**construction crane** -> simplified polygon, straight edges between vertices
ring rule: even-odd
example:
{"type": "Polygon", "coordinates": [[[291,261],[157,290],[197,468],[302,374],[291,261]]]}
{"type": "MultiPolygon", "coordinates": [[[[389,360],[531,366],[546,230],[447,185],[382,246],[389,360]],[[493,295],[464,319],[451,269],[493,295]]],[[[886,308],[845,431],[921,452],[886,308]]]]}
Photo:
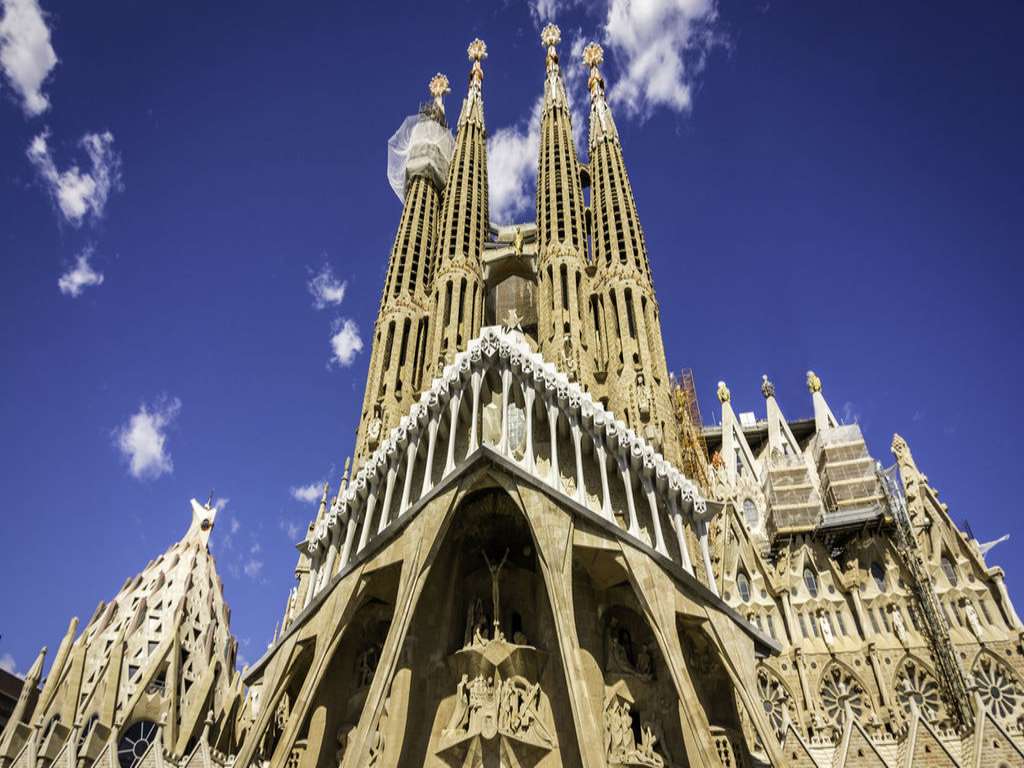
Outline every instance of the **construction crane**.
{"type": "Polygon", "coordinates": [[[968,682],[952,642],[946,618],[940,608],[931,578],[920,552],[920,546],[907,509],[903,492],[896,474],[896,466],[884,471],[879,464],[878,472],[895,524],[895,541],[897,550],[909,577],[909,585],[919,607],[924,631],[931,647],[941,691],[949,712],[956,725],[966,731],[973,726],[974,714],[970,706],[968,682]]]}

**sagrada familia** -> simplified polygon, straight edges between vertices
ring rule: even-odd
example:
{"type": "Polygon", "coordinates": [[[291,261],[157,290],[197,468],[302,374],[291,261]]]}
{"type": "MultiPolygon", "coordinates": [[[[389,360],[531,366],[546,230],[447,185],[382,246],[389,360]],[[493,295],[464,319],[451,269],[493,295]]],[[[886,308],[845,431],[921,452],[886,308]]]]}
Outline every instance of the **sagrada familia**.
{"type": "Polygon", "coordinates": [[[809,767],[1024,766],[1024,631],[998,569],[985,564],[988,547],[957,528],[902,437],[893,436],[889,471],[869,452],[859,427],[836,420],[816,374],[806,374],[813,417],[788,420],[765,376],[763,412],[735,412],[726,383],[717,384],[721,425],[703,427],[691,374],[670,375],[645,239],[594,43],[584,50],[590,96],[588,163],[577,155],[558,55],[559,31],[550,25],[541,33],[546,59],[534,222],[496,228],[489,221],[482,41],[472,41],[468,89],[452,136],[442,100],[449,83],[440,74],[429,83],[433,98],[395,135],[392,180],[403,201],[375,330],[351,476],[324,496],[299,550],[295,584],[270,648],[256,664],[238,673],[229,614],[208,544],[216,510],[194,501],[191,528],[80,626],[72,620],[42,683],[45,648],[28,674],[20,700],[0,740],[0,768],[338,768],[438,766],[447,768],[793,766],[809,767]]]}

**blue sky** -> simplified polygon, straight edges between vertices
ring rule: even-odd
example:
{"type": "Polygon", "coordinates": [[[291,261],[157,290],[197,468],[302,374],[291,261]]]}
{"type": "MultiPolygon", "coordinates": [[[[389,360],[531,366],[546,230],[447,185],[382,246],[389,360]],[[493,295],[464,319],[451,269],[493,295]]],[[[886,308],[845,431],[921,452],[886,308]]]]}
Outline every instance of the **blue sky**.
{"type": "Polygon", "coordinates": [[[0,484],[5,500],[0,538],[0,662],[24,672],[41,644],[55,648],[71,614],[83,618],[187,529],[191,496],[222,500],[213,544],[243,658],[254,661],[266,646],[293,582],[294,547],[315,507],[301,491],[328,478],[335,486],[355,431],[370,337],[400,205],[385,181],[385,140],[426,96],[426,81],[439,69],[453,81],[448,110],[456,114],[469,70],[464,47],[476,35],[489,43],[484,95],[491,146],[492,208],[507,218],[532,219],[532,114],[545,74],[538,19],[553,15],[563,29],[562,65],[578,101],[583,84],[570,48],[581,39],[599,39],[608,51],[605,68],[659,293],[670,368],[694,368],[706,421],[716,420],[715,382],[728,381],[737,410],[763,411],[759,377],[770,374],[788,418],[810,415],[803,372],[817,370],[836,415],[861,422],[874,455],[888,464],[891,434],[901,432],[958,522],[967,518],[979,540],[1012,534],[989,558],[1006,569],[1011,594],[1024,601],[1024,570],[1011,561],[1024,535],[1018,492],[1022,313],[1017,297],[1022,276],[1024,70],[1018,35],[1024,15],[1019,3],[805,4],[651,0],[649,15],[621,0],[387,5],[338,3],[60,2],[4,0],[0,29],[0,360],[0,484]]]}

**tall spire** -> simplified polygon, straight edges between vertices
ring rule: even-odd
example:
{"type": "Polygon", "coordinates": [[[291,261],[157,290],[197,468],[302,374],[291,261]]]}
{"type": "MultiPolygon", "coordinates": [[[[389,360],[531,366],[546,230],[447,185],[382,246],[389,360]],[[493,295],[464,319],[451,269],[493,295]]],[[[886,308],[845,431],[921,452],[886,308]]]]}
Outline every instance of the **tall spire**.
{"type": "Polygon", "coordinates": [[[587,380],[592,366],[592,356],[584,353],[590,344],[585,323],[589,293],[586,274],[586,241],[582,185],[566,94],[559,69],[557,46],[561,39],[558,27],[551,23],[542,30],[541,42],[546,51],[546,74],[540,132],[536,209],[538,231],[539,319],[538,334],[542,353],[559,364],[566,373],[580,380],[587,380]]]}
{"type": "Polygon", "coordinates": [[[486,143],[482,96],[483,69],[481,62],[487,57],[487,47],[481,39],[474,39],[468,47],[467,52],[471,65],[468,90],[458,121],[454,150],[441,212],[435,259],[436,267],[432,283],[431,340],[429,359],[432,363],[431,375],[437,376],[442,367],[480,330],[483,308],[483,283],[481,258],[489,227],[486,143]]]}
{"type": "Polygon", "coordinates": [[[651,280],[645,244],[618,136],[605,95],[605,83],[599,67],[603,61],[603,50],[595,43],[589,43],[583,51],[583,61],[589,72],[588,83],[591,100],[589,154],[591,183],[592,243],[595,291],[591,313],[600,354],[595,357],[603,364],[607,402],[614,412],[624,414],[628,424],[654,442],[670,460],[678,460],[680,453],[660,323],[660,315],[651,280]]]}
{"type": "Polygon", "coordinates": [[[437,245],[437,233],[442,191],[451,153],[451,136],[446,126],[443,96],[450,90],[447,77],[439,72],[430,81],[428,87],[432,100],[416,119],[409,136],[405,168],[405,193],[402,213],[389,259],[388,270],[374,333],[370,362],[355,452],[357,463],[372,451],[415,401],[428,370],[427,351],[429,336],[430,276],[437,245]]]}

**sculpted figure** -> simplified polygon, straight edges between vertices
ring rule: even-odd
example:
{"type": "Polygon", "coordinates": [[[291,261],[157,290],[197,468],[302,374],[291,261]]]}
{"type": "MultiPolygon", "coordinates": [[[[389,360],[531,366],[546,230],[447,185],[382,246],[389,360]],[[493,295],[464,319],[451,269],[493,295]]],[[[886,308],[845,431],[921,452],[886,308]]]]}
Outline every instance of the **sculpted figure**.
{"type": "Polygon", "coordinates": [[[606,651],[607,655],[606,672],[635,673],[635,669],[629,657],[629,648],[631,640],[628,630],[620,625],[617,618],[613,616],[609,622],[606,637],[606,651]]]}
{"type": "Polygon", "coordinates": [[[964,611],[969,625],[972,631],[978,639],[981,639],[982,629],[977,612],[972,602],[964,600],[964,611]]]}
{"type": "Polygon", "coordinates": [[[905,645],[909,645],[909,638],[903,619],[902,613],[898,610],[891,610],[891,614],[894,630],[900,642],[905,645]]]}
{"type": "Polygon", "coordinates": [[[492,639],[496,640],[503,639],[500,628],[500,587],[499,583],[500,573],[507,560],[509,551],[506,547],[505,553],[500,563],[493,565],[487,556],[486,552],[482,552],[484,558],[491,575],[492,593],[493,631],[492,639]]]}
{"type": "Polygon", "coordinates": [[[463,674],[456,688],[456,699],[451,717],[445,730],[446,733],[461,732],[465,732],[469,723],[469,695],[467,690],[468,674],[463,674]]]}

